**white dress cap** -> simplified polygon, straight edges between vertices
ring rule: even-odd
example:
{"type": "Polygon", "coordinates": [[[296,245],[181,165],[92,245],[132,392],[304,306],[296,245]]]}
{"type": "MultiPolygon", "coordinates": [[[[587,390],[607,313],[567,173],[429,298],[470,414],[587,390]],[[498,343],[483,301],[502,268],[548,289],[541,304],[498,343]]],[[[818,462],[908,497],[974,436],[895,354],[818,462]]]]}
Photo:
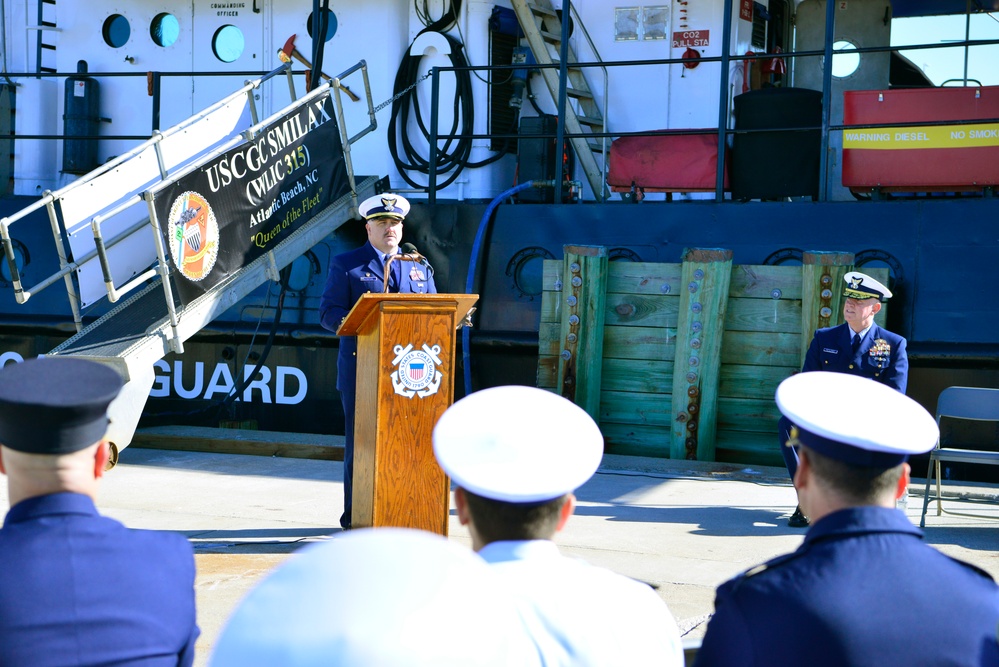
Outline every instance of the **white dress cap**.
{"type": "Polygon", "coordinates": [[[539,665],[536,647],[527,635],[512,600],[496,579],[497,573],[467,547],[449,543],[445,538],[423,531],[392,528],[359,529],[303,549],[289,557],[250,592],[232,614],[215,645],[210,662],[211,667],[512,667],[539,665]]]}
{"type": "Polygon", "coordinates": [[[870,379],[843,373],[816,371],[797,374],[784,380],[776,390],[776,401],[781,411],[794,425],[792,436],[800,443],[832,458],[856,465],[888,468],[903,462],[909,455],[922,454],[934,448],[940,432],[934,417],[918,403],[895,389],[870,379]]]}
{"type": "Polygon", "coordinates": [[[410,204],[407,199],[399,195],[391,193],[383,193],[368,198],[361,203],[358,208],[359,215],[366,220],[379,217],[388,217],[401,220],[410,212],[410,204]]]}
{"type": "Polygon", "coordinates": [[[852,271],[844,275],[845,284],[843,295],[848,298],[862,299],[888,299],[892,297],[892,292],[884,285],[869,275],[856,271],[852,271]]]}
{"type": "Polygon", "coordinates": [[[445,411],[433,430],[433,446],[437,461],[458,486],[484,498],[515,503],[535,503],[554,499],[573,491],[589,479],[599,466],[603,452],[603,438],[595,422],[585,411],[568,400],[548,391],[525,386],[502,386],[478,391],[458,401],[445,411]]]}

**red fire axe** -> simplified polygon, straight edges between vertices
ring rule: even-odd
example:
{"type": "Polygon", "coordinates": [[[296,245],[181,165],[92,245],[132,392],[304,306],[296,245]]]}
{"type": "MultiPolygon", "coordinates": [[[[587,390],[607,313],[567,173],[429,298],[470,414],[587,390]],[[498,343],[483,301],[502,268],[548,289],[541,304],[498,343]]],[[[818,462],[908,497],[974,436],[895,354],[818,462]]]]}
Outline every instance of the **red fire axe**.
{"type": "MultiPolygon", "coordinates": [[[[293,34],[285,43],[283,47],[278,51],[278,55],[281,61],[286,63],[294,59],[298,61],[311,71],[312,67],[311,62],[307,59],[296,49],[294,44],[297,34],[293,34]]],[[[346,94],[352,101],[357,102],[360,98],[344,84],[337,82],[338,88],[346,94]]],[[[327,81],[332,81],[331,77],[320,71],[320,76],[327,81]]]]}

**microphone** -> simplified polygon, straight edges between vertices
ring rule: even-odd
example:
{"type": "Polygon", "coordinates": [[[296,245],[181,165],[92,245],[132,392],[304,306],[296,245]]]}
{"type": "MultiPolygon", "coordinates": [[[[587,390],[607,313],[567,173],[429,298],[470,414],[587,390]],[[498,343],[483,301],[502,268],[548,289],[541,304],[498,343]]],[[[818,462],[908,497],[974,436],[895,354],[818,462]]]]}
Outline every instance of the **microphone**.
{"type": "Polygon", "coordinates": [[[392,262],[396,260],[403,260],[410,261],[421,264],[427,267],[428,274],[432,277],[434,270],[427,258],[420,254],[412,243],[405,243],[399,246],[400,253],[388,257],[386,261],[383,288],[384,293],[388,292],[388,285],[389,273],[392,262]]]}
{"type": "Polygon", "coordinates": [[[404,253],[401,257],[405,259],[419,263],[423,265],[427,268],[428,275],[432,277],[435,271],[427,258],[418,252],[415,246],[411,243],[405,243],[400,246],[400,250],[404,253]]]}
{"type": "Polygon", "coordinates": [[[411,243],[404,243],[398,248],[401,252],[399,258],[424,264],[429,266],[428,260],[418,252],[416,247],[411,243]]]}

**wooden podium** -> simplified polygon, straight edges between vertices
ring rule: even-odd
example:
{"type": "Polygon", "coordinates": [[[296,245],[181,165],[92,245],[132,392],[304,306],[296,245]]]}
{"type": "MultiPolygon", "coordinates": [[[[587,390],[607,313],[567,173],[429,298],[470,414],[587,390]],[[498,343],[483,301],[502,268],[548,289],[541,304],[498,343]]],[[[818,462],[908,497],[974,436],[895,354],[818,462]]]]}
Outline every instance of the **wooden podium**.
{"type": "Polygon", "coordinates": [[[477,300],[479,295],[453,294],[366,293],[358,300],[339,328],[336,334],[357,336],[357,371],[353,477],[352,522],[354,528],[385,526],[417,528],[447,536],[449,507],[449,480],[434,458],[431,431],[440,417],[453,401],[456,329],[477,300]]]}

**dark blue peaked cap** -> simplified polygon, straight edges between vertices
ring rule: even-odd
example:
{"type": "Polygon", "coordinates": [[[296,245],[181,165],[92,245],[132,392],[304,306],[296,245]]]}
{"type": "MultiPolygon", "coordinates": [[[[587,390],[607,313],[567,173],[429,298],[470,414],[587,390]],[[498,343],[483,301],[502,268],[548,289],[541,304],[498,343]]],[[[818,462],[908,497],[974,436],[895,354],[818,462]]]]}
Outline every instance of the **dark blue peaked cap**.
{"type": "Polygon", "coordinates": [[[16,451],[41,454],[64,454],[77,451],[96,443],[104,437],[108,425],[107,408],[123,386],[123,379],[114,369],[101,363],[66,357],[47,357],[28,360],[22,363],[11,363],[0,369],[0,444],[16,451]]]}

